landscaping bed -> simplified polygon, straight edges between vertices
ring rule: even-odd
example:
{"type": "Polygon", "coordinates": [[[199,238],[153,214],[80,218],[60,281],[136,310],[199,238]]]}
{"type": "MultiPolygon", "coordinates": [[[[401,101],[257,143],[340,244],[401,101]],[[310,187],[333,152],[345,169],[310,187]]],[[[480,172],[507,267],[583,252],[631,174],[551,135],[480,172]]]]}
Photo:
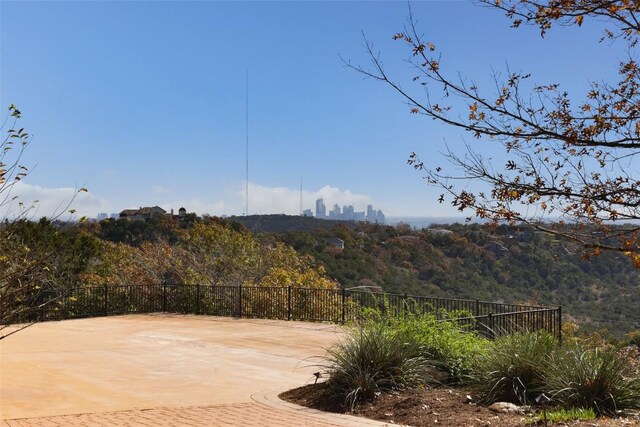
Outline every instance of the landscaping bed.
{"type": "MultiPolygon", "coordinates": [[[[521,414],[496,413],[487,407],[468,400],[469,391],[463,389],[446,387],[429,389],[414,389],[381,394],[371,401],[357,406],[353,412],[346,411],[341,402],[331,398],[323,383],[303,386],[283,393],[278,397],[292,403],[324,411],[339,413],[346,413],[386,422],[391,424],[406,425],[417,427],[426,426],[453,427],[513,427],[543,425],[542,422],[527,421],[533,411],[527,411],[521,414]]],[[[580,421],[569,421],[550,424],[556,426],[587,427],[603,427],[640,426],[640,421],[637,416],[629,415],[617,418],[601,417],[594,420],[580,421]]]]}
{"type": "Polygon", "coordinates": [[[326,349],[327,355],[313,361],[318,382],[283,393],[280,398],[302,405],[326,411],[349,413],[390,423],[417,426],[489,426],[494,427],[543,425],[542,404],[546,405],[549,425],[588,426],[640,426],[640,349],[635,345],[620,349],[590,338],[571,337],[562,342],[544,331],[530,332],[526,330],[504,334],[490,340],[469,329],[462,328],[445,312],[440,313],[442,320],[431,314],[400,316],[389,316],[379,311],[371,311],[363,321],[350,326],[345,337],[326,349]]]}

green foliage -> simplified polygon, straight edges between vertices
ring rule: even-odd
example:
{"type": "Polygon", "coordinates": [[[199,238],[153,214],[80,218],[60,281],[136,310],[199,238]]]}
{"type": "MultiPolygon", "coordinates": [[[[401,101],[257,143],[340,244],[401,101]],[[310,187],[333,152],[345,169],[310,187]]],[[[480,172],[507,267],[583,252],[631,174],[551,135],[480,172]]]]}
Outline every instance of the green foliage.
{"type": "Polygon", "coordinates": [[[273,244],[261,242],[245,229],[235,227],[230,223],[206,220],[194,222],[184,229],[176,228],[174,232],[175,243],[161,238],[154,241],[144,241],[137,246],[120,243],[103,242],[103,253],[92,262],[90,270],[83,276],[85,283],[93,285],[120,285],[143,284],[241,286],[253,286],[284,287],[289,286],[313,288],[336,288],[336,283],[327,278],[322,267],[317,265],[311,257],[298,255],[296,251],[281,243],[273,244]]]}
{"type": "Polygon", "coordinates": [[[385,323],[372,321],[359,328],[352,329],[344,341],[336,344],[328,349],[327,363],[324,367],[324,374],[329,376],[326,385],[333,398],[344,402],[345,407],[353,409],[356,404],[374,398],[377,393],[384,392],[427,384],[432,381],[431,374],[431,364],[426,358],[411,356],[417,353],[410,339],[400,331],[389,328],[385,323]]]}
{"type": "MultiPolygon", "coordinates": [[[[582,420],[584,421],[596,419],[596,414],[594,410],[590,408],[585,409],[579,408],[574,408],[564,409],[554,409],[546,412],[546,417],[547,421],[553,423],[564,423],[576,420],[582,420]]],[[[541,413],[526,419],[526,424],[539,424],[543,422],[544,418],[543,414],[541,413]]]]}
{"type": "Polygon", "coordinates": [[[551,354],[544,368],[542,375],[546,390],[553,399],[560,402],[567,407],[591,408],[599,414],[615,414],[615,411],[628,408],[636,408],[640,406],[640,379],[633,372],[629,363],[622,358],[612,349],[588,348],[578,342],[565,347],[551,354]]]}
{"type": "Polygon", "coordinates": [[[449,380],[457,383],[471,378],[486,402],[505,401],[529,405],[539,393],[545,393],[552,398],[552,403],[558,410],[550,413],[550,420],[592,419],[597,414],[615,414],[616,410],[640,407],[640,379],[633,370],[632,363],[613,350],[594,347],[586,340],[578,340],[567,346],[560,346],[552,335],[545,332],[504,335],[491,341],[460,329],[454,322],[438,320],[433,314],[399,316],[386,303],[386,310],[366,309],[360,327],[351,330],[346,340],[330,348],[326,373],[329,377],[326,384],[332,396],[343,400],[349,407],[373,397],[378,393],[410,386],[432,384],[449,380]],[[441,374],[444,369],[450,376],[441,374]]]}
{"type": "Polygon", "coordinates": [[[26,268],[21,269],[23,276],[13,275],[11,280],[38,285],[54,283],[58,286],[71,287],[77,285],[78,275],[87,269],[88,262],[99,254],[101,250],[101,243],[98,238],[86,232],[55,224],[43,217],[39,222],[20,220],[5,225],[0,232],[0,246],[3,255],[0,259],[0,266],[5,272],[15,268],[19,264],[26,268]]]}
{"type": "Polygon", "coordinates": [[[640,270],[635,269],[623,254],[605,253],[585,260],[577,244],[536,232],[531,227],[503,225],[493,228],[475,224],[458,224],[434,226],[430,229],[412,230],[407,226],[395,227],[374,224],[358,223],[353,229],[335,228],[280,233],[271,237],[293,247],[301,253],[311,255],[325,266],[328,276],[346,288],[367,285],[377,286],[389,293],[512,302],[524,302],[547,306],[562,305],[565,313],[581,325],[581,332],[607,329],[616,337],[640,326],[637,309],[640,304],[640,293],[635,291],[640,278],[640,270]],[[335,253],[326,250],[322,243],[325,238],[340,234],[345,242],[345,250],[335,253]]]}
{"type": "Polygon", "coordinates": [[[438,320],[434,314],[425,313],[420,315],[411,314],[406,316],[399,316],[389,319],[390,327],[398,331],[414,343],[413,348],[417,349],[420,355],[436,362],[439,369],[448,373],[450,382],[457,383],[463,383],[468,381],[472,375],[478,358],[486,351],[488,340],[461,328],[453,320],[447,320],[447,316],[452,319],[458,317],[458,313],[443,314],[444,320],[438,320]]]}
{"type": "Polygon", "coordinates": [[[640,329],[629,332],[629,333],[626,334],[625,339],[626,344],[629,345],[635,346],[640,348],[640,329]]]}
{"type": "Polygon", "coordinates": [[[269,215],[261,215],[233,216],[229,217],[229,221],[240,224],[255,233],[292,232],[302,232],[325,228],[331,228],[339,224],[345,227],[354,227],[356,222],[350,221],[317,219],[313,217],[295,216],[280,214],[273,214],[269,215]]]}
{"type": "Polygon", "coordinates": [[[418,314],[398,315],[386,301],[385,310],[373,309],[364,310],[360,325],[351,329],[346,340],[335,345],[329,349],[328,363],[325,370],[329,377],[326,385],[335,398],[344,401],[346,406],[352,408],[356,403],[373,398],[376,393],[410,386],[436,384],[446,382],[462,382],[470,376],[475,365],[477,356],[485,351],[488,340],[461,329],[451,320],[438,320],[434,314],[418,314]]]}
{"type": "Polygon", "coordinates": [[[525,404],[531,401],[534,393],[538,393],[545,390],[545,384],[543,380],[543,369],[550,353],[552,353],[556,345],[555,339],[545,331],[536,333],[517,333],[496,338],[478,358],[476,383],[479,390],[483,392],[486,401],[507,401],[525,404]]]}
{"type": "Polygon", "coordinates": [[[125,219],[108,219],[101,221],[97,234],[104,241],[123,243],[138,247],[147,242],[154,242],[165,241],[174,244],[176,243],[181,229],[192,227],[195,223],[200,222],[190,216],[182,220],[178,220],[170,216],[165,216],[157,215],[145,221],[125,219]]]}

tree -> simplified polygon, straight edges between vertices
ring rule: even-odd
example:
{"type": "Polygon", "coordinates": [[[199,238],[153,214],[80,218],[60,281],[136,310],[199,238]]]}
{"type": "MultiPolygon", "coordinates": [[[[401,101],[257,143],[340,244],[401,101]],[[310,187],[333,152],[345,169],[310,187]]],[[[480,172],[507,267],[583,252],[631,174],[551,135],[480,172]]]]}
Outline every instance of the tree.
{"type": "Polygon", "coordinates": [[[440,203],[448,200],[460,211],[471,211],[474,215],[494,222],[527,223],[539,229],[568,237],[583,244],[587,256],[606,250],[620,251],[631,257],[640,268],[640,227],[632,222],[640,220],[640,178],[629,171],[640,149],[640,69],[634,57],[640,32],[639,3],[631,0],[480,0],[483,4],[505,12],[515,28],[525,25],[538,25],[543,37],[554,25],[579,27],[587,20],[596,18],[609,24],[601,40],[627,44],[630,57],[618,64],[619,81],[613,82],[593,82],[583,97],[573,97],[554,83],[542,85],[532,84],[530,74],[507,72],[506,78],[495,75],[496,91],[488,92],[456,73],[454,78],[443,64],[436,47],[419,33],[410,9],[407,27],[392,37],[405,44],[411,51],[410,62],[415,72],[411,85],[406,87],[389,75],[370,42],[365,41],[372,67],[347,65],[365,75],[389,85],[407,101],[411,112],[460,129],[476,139],[502,145],[507,156],[505,164],[494,164],[467,143],[465,153],[450,149],[444,154],[449,166],[426,165],[415,152],[409,156],[408,163],[424,173],[429,183],[441,188],[440,203]],[[489,191],[470,191],[467,184],[472,179],[488,184],[489,191]],[[445,91],[441,101],[437,97],[437,88],[445,91]],[[560,221],[548,222],[549,217],[560,216],[560,221]]]}
{"type": "MultiPolygon", "coordinates": [[[[13,104],[9,106],[9,113],[5,118],[0,128],[0,131],[6,129],[6,134],[0,143],[0,212],[4,211],[16,197],[11,193],[14,185],[27,176],[28,168],[21,164],[20,161],[23,153],[30,141],[30,135],[22,128],[17,129],[18,122],[21,117],[21,112],[13,104]]],[[[17,215],[23,214],[24,210],[17,215]]]]}
{"type": "MultiPolygon", "coordinates": [[[[6,117],[0,125],[0,130],[6,130],[6,134],[0,143],[0,340],[5,338],[37,322],[44,307],[55,302],[62,295],[58,288],[65,285],[52,279],[58,272],[64,276],[78,266],[72,262],[72,257],[64,258],[58,255],[64,252],[60,244],[63,240],[48,220],[43,218],[38,224],[31,224],[26,221],[37,201],[27,205],[19,201],[14,187],[27,176],[30,170],[21,163],[22,156],[31,140],[30,135],[18,125],[21,115],[21,111],[12,104],[6,117]],[[54,254],[60,262],[55,263],[54,254]]],[[[79,242],[67,255],[78,249],[90,249],[84,242],[79,242]]],[[[59,213],[52,213],[52,220],[57,218],[72,204],[73,198],[59,213]]],[[[87,192],[82,187],[78,192],[87,192]]],[[[76,256],[83,255],[81,250],[76,256]]]]}
{"type": "MultiPolygon", "coordinates": [[[[11,241],[11,234],[8,230],[8,219],[4,218],[4,224],[0,226],[0,340],[18,331],[13,327],[9,333],[3,333],[9,324],[22,319],[28,310],[33,308],[21,303],[25,298],[25,292],[21,287],[22,279],[33,271],[33,265],[28,259],[28,248],[20,248],[11,241]]],[[[1,125],[0,130],[6,130],[6,134],[0,143],[0,211],[5,212],[16,197],[11,193],[15,184],[25,177],[28,171],[20,162],[22,155],[30,140],[29,134],[22,128],[17,129],[17,124],[22,114],[14,105],[10,105],[8,114],[1,125]]],[[[25,210],[23,209],[18,215],[22,215],[25,210]]]]}

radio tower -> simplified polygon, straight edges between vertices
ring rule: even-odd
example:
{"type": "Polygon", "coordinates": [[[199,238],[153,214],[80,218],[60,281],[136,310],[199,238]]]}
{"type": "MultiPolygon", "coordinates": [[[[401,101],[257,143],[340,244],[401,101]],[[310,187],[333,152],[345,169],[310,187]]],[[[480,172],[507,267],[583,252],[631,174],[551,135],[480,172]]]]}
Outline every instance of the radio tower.
{"type": "Polygon", "coordinates": [[[245,155],[246,153],[245,160],[245,216],[249,215],[249,87],[248,68],[246,71],[246,109],[245,113],[246,124],[245,147],[246,148],[245,155]]]}

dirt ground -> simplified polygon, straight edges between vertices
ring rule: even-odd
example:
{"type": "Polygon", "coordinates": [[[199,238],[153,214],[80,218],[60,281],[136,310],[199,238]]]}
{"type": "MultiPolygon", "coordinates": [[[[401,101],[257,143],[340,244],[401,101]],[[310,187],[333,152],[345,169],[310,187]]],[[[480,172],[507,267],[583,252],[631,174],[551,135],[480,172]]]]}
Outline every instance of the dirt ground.
{"type": "MultiPolygon", "coordinates": [[[[408,390],[394,394],[379,395],[373,402],[362,405],[356,408],[353,415],[384,421],[391,424],[408,425],[416,427],[428,426],[449,427],[514,427],[535,425],[526,423],[525,415],[505,414],[498,414],[481,405],[469,403],[466,397],[469,393],[463,389],[445,388],[408,390]]],[[[321,384],[312,384],[294,389],[281,394],[281,399],[304,406],[332,412],[345,412],[340,403],[331,400],[321,384]]],[[[604,418],[588,421],[552,424],[556,426],[585,427],[633,427],[640,426],[640,421],[636,418],[623,417],[619,418],[604,418]]]]}

